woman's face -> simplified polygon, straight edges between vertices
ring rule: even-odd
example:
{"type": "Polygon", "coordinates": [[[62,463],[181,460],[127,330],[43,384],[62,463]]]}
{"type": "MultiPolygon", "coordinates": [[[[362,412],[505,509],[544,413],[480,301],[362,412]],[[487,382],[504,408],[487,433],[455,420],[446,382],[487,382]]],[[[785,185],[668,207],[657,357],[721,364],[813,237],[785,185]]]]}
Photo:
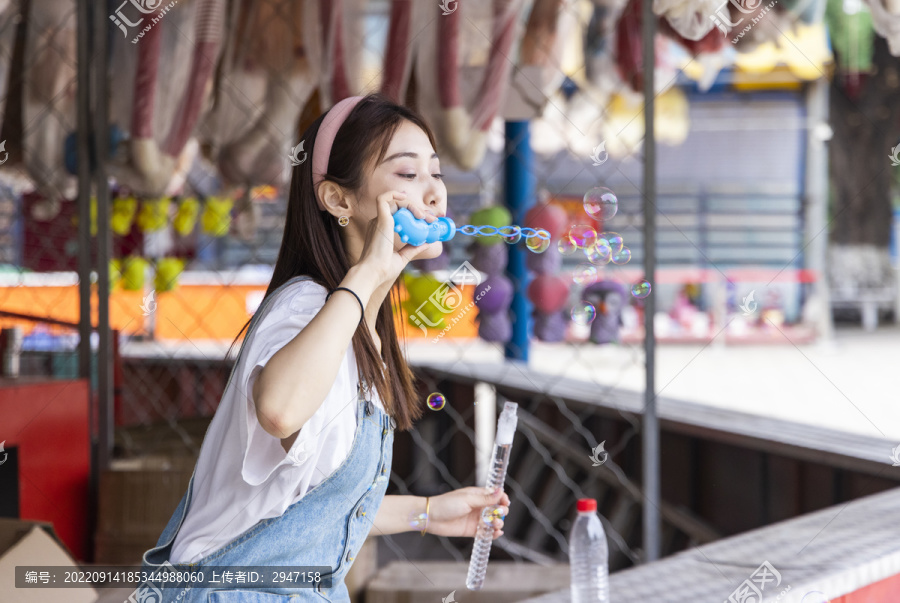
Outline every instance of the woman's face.
{"type": "MultiPolygon", "coordinates": [[[[412,122],[404,120],[396,131],[388,146],[384,159],[377,165],[369,166],[367,179],[364,183],[359,195],[360,206],[359,221],[360,232],[365,232],[368,222],[376,217],[377,213],[375,200],[378,195],[392,190],[406,193],[405,200],[389,202],[392,213],[400,207],[408,207],[439,217],[446,216],[447,191],[440,172],[439,160],[425,132],[412,122]]],[[[442,242],[427,244],[427,247],[416,259],[426,259],[438,257],[442,250],[442,242]]],[[[399,251],[404,245],[395,232],[394,239],[394,249],[399,251]]]]}

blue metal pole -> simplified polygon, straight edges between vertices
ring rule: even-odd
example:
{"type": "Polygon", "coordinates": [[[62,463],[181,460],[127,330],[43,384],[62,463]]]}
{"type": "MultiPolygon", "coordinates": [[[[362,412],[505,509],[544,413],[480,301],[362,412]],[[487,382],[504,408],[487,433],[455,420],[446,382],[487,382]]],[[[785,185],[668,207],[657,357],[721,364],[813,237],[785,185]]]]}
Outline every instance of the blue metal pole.
{"type": "MultiPolygon", "coordinates": [[[[526,212],[535,202],[535,188],[533,172],[533,154],[530,145],[529,121],[506,121],[505,126],[505,146],[507,154],[505,161],[505,203],[512,216],[512,224],[523,225],[526,212]]],[[[525,295],[530,280],[526,264],[526,254],[530,253],[523,243],[509,246],[509,260],[506,272],[513,284],[514,294],[510,310],[512,314],[512,338],[505,346],[505,358],[528,362],[529,336],[532,329],[532,304],[525,295]]]]}

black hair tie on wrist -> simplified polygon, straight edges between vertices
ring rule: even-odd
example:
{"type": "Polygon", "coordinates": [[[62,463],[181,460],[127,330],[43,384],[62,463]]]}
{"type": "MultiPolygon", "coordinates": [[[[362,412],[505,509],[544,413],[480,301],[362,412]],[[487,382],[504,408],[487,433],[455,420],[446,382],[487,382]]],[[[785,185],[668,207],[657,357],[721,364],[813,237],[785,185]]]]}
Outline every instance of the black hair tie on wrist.
{"type": "Polygon", "coordinates": [[[355,292],[348,288],[344,287],[336,287],[329,292],[326,297],[326,302],[335,291],[341,290],[346,291],[352,294],[359,304],[361,311],[361,316],[358,325],[361,324],[364,318],[364,306],[359,297],[355,292]]]}

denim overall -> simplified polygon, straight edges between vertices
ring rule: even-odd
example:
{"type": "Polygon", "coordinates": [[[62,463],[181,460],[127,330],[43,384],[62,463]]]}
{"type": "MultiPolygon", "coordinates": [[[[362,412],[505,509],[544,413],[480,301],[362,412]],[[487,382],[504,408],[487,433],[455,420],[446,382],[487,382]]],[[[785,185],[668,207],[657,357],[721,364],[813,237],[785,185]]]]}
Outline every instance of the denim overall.
{"type": "MultiPolygon", "coordinates": [[[[189,508],[196,466],[186,492],[163,531],[156,546],[143,554],[142,569],[147,572],[168,568],[187,572],[203,571],[208,577],[216,570],[220,575],[224,568],[216,566],[295,566],[328,566],[331,571],[322,577],[331,577],[331,588],[318,587],[253,589],[241,586],[196,586],[185,591],[181,588],[158,588],[157,599],[152,596],[145,600],[162,603],[271,603],[313,601],[350,602],[344,579],[369,532],[384,496],[390,476],[395,420],[387,415],[364,395],[361,384],[357,407],[357,425],[350,453],[340,466],[279,516],[262,520],[227,544],[196,562],[171,564],[167,561],[174,541],[189,508]]],[[[275,294],[265,299],[253,317],[244,344],[248,341],[253,328],[275,294]]],[[[136,592],[135,601],[142,601],[141,590],[153,585],[143,585],[136,592]]],[[[309,277],[299,276],[291,279],[284,285],[309,277]]],[[[244,348],[243,344],[234,367],[237,367],[244,348]]]]}

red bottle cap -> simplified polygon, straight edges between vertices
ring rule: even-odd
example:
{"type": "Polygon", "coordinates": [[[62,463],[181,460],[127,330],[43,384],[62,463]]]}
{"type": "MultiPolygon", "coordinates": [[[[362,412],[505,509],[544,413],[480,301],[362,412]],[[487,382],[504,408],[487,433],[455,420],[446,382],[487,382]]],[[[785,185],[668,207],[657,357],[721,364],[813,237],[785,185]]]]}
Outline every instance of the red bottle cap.
{"type": "Polygon", "coordinates": [[[577,502],[577,512],[596,512],[597,508],[597,504],[595,499],[579,499],[577,502]]]}

